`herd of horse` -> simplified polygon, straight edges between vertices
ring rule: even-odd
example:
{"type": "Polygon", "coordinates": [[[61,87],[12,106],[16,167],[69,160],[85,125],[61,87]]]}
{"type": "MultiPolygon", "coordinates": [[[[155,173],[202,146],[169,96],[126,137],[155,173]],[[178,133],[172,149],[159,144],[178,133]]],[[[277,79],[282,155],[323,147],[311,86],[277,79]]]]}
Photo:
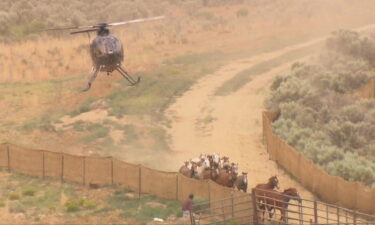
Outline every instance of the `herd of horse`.
{"type": "MultiPolygon", "coordinates": [[[[241,191],[247,192],[248,181],[246,172],[242,172],[242,175],[238,176],[238,164],[234,163],[230,163],[228,157],[222,157],[218,154],[215,153],[211,155],[201,155],[197,158],[186,161],[184,165],[180,168],[179,172],[185,176],[197,179],[210,179],[221,185],[232,188],[236,188],[241,191]]],[[[266,210],[268,213],[271,220],[277,208],[281,214],[280,221],[286,222],[286,214],[289,203],[292,199],[301,202],[301,198],[298,192],[295,188],[290,188],[286,189],[282,192],[275,190],[279,188],[279,181],[276,175],[269,178],[267,183],[256,185],[254,189],[258,207],[262,213],[262,220],[264,221],[266,210]]]]}
{"type": "Polygon", "coordinates": [[[191,178],[206,180],[204,179],[210,179],[219,184],[226,187],[235,188],[242,191],[247,192],[247,184],[248,184],[246,172],[242,172],[242,175],[238,175],[238,163],[232,163],[229,161],[229,157],[220,157],[220,154],[215,153],[211,155],[201,155],[198,157],[185,162],[185,164],[180,168],[179,172],[184,175],[191,178]]]}

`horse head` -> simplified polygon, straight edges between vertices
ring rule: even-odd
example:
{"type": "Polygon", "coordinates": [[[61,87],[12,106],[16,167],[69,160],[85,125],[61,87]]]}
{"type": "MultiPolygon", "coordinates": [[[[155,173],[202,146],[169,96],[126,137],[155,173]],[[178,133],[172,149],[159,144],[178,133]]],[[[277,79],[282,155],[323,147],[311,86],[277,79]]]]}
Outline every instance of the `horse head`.
{"type": "Polygon", "coordinates": [[[296,200],[301,203],[302,201],[300,196],[299,193],[296,188],[287,188],[289,189],[285,189],[283,193],[285,196],[286,194],[288,198],[296,200]]]}
{"type": "Polygon", "coordinates": [[[218,153],[214,153],[212,156],[213,160],[216,164],[219,164],[220,162],[220,155],[218,153]]]}
{"type": "Polygon", "coordinates": [[[232,163],[231,166],[231,171],[236,174],[238,174],[238,163],[232,163]]]}
{"type": "Polygon", "coordinates": [[[246,172],[242,172],[243,179],[243,183],[246,184],[248,183],[247,176],[248,173],[246,172]]]}
{"type": "Polygon", "coordinates": [[[277,189],[279,189],[279,181],[276,175],[269,178],[269,180],[268,185],[269,183],[273,190],[276,186],[277,189]]]}
{"type": "Polygon", "coordinates": [[[208,158],[204,158],[202,164],[206,170],[206,168],[210,168],[211,166],[210,167],[210,162],[208,158]]]}

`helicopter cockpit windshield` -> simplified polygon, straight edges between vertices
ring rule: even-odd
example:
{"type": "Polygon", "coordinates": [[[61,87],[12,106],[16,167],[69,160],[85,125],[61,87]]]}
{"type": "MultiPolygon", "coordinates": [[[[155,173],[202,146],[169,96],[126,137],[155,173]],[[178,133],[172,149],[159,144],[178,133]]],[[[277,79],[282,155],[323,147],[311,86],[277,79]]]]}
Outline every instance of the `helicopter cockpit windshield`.
{"type": "Polygon", "coordinates": [[[123,51],[122,46],[120,42],[115,36],[111,35],[106,35],[108,36],[99,36],[95,39],[93,41],[91,45],[91,53],[93,61],[98,65],[115,65],[120,63],[123,59],[123,51]]]}

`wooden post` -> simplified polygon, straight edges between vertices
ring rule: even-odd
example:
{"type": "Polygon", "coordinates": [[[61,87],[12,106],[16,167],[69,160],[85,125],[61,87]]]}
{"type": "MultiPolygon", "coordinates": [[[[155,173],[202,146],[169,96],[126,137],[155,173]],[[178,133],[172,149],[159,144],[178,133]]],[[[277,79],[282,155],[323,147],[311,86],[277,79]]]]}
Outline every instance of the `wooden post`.
{"type": "Polygon", "coordinates": [[[232,221],[234,218],[234,196],[232,192],[231,197],[231,204],[232,208],[231,206],[232,214],[232,221]]]}
{"type": "Polygon", "coordinates": [[[254,215],[253,216],[253,220],[254,224],[259,224],[258,217],[257,201],[256,198],[255,189],[252,189],[252,195],[253,211],[254,215]]]}
{"type": "Polygon", "coordinates": [[[139,165],[139,200],[141,197],[141,192],[142,191],[141,184],[141,165],[139,165]]]}
{"type": "Polygon", "coordinates": [[[178,173],[176,173],[176,199],[178,202],[178,193],[179,195],[178,191],[179,187],[178,177],[178,173]]]}
{"type": "Polygon", "coordinates": [[[61,182],[63,182],[64,178],[63,180],[64,174],[64,155],[65,154],[61,153],[61,182]]]}
{"type": "Polygon", "coordinates": [[[111,157],[111,183],[113,186],[114,182],[114,168],[113,161],[113,157],[111,157]]]}
{"type": "Polygon", "coordinates": [[[328,209],[328,205],[326,205],[326,221],[328,225],[329,223],[329,216],[328,209]]]}
{"type": "Polygon", "coordinates": [[[7,156],[8,164],[7,162],[8,168],[9,173],[11,171],[10,156],[10,151],[9,144],[7,144],[7,156]]]}
{"type": "Polygon", "coordinates": [[[337,223],[340,224],[340,210],[338,206],[337,209],[337,223]]]}
{"type": "Polygon", "coordinates": [[[224,200],[221,201],[222,209],[223,219],[225,222],[226,219],[224,207],[224,200]]]}
{"type": "Polygon", "coordinates": [[[85,165],[86,165],[85,161],[86,157],[83,157],[83,172],[82,170],[83,174],[83,185],[85,185],[85,171],[86,173],[85,169],[85,165]]]}
{"type": "Polygon", "coordinates": [[[46,152],[42,151],[42,177],[45,178],[45,153],[46,152]]]}
{"type": "Polygon", "coordinates": [[[317,206],[317,202],[318,201],[314,200],[314,224],[318,224],[318,217],[317,206]]]}
{"type": "Polygon", "coordinates": [[[357,212],[355,209],[353,216],[353,224],[356,225],[357,223],[357,212]]]}

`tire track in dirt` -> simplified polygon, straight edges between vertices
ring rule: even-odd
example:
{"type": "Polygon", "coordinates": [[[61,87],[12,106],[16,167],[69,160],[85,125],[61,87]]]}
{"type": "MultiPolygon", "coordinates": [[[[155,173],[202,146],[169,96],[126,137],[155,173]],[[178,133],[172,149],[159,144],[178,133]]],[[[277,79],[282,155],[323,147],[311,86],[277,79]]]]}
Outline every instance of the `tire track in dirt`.
{"type": "MultiPolygon", "coordinates": [[[[265,147],[262,143],[262,117],[263,105],[266,95],[265,88],[274,76],[289,69],[292,62],[285,63],[265,73],[256,76],[239,90],[227,96],[214,96],[215,91],[225,82],[233,78],[238,73],[255,65],[281,56],[289,52],[311,46],[325,40],[328,37],[322,37],[308,42],[291,46],[275,51],[232,62],[226,65],[216,72],[200,79],[172,105],[165,111],[172,123],[169,132],[171,138],[172,158],[169,166],[176,172],[185,160],[195,157],[202,153],[212,153],[216,152],[230,157],[230,161],[239,163],[240,170],[249,172],[249,188],[253,187],[257,184],[264,182],[271,176],[277,174],[281,183],[281,188],[295,187],[300,191],[302,198],[314,199],[314,195],[292,178],[273,161],[269,157],[265,147]]],[[[375,28],[374,24],[357,29],[357,32],[375,28]]]]}

